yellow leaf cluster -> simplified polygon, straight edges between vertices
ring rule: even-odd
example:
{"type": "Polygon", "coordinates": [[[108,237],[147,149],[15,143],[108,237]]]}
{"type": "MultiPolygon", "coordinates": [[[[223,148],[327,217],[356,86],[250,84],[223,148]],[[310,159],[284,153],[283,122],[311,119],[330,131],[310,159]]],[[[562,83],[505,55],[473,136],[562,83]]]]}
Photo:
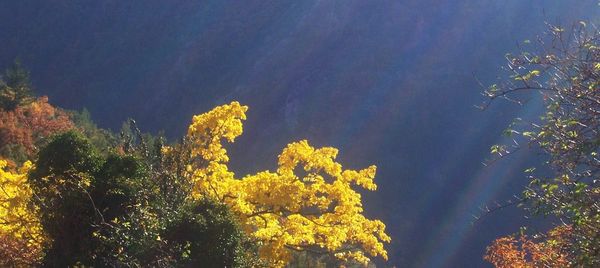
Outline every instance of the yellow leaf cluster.
{"type": "Polygon", "coordinates": [[[194,194],[196,198],[209,197],[227,204],[238,217],[247,233],[260,244],[260,256],[276,267],[282,267],[290,260],[291,252],[307,250],[330,254],[342,260],[359,262],[366,265],[370,261],[369,257],[381,256],[387,260],[387,254],[383,243],[390,241],[390,237],[385,233],[385,226],[381,221],[367,219],[363,214],[361,195],[355,188],[359,187],[369,190],[375,190],[377,185],[373,182],[377,167],[371,166],[362,170],[344,170],[341,164],[335,161],[338,153],[337,149],[330,147],[315,149],[305,140],[289,144],[279,156],[278,167],[275,172],[264,171],[238,179],[227,167],[228,157],[222,145],[223,140],[233,142],[236,137],[242,134],[242,120],[246,119],[247,107],[233,101],[232,104],[220,106],[207,113],[195,116],[188,132],[188,138],[193,144],[192,155],[203,159],[202,165],[196,163],[191,172],[194,183],[194,194]]]}
{"type": "Polygon", "coordinates": [[[232,143],[236,137],[242,134],[242,120],[246,119],[245,113],[248,108],[239,104],[238,102],[232,102],[231,104],[219,106],[207,113],[199,115],[193,117],[193,122],[189,127],[188,132],[188,136],[194,144],[192,154],[200,156],[207,161],[220,162],[228,162],[228,157],[225,149],[222,147],[221,140],[224,139],[232,143]]]}
{"type": "Polygon", "coordinates": [[[32,168],[32,164],[28,161],[16,172],[6,171],[7,162],[4,160],[0,160],[0,236],[9,236],[20,241],[27,241],[27,247],[33,251],[40,250],[44,240],[42,227],[38,219],[38,208],[31,203],[32,191],[27,181],[27,173],[32,168]]]}

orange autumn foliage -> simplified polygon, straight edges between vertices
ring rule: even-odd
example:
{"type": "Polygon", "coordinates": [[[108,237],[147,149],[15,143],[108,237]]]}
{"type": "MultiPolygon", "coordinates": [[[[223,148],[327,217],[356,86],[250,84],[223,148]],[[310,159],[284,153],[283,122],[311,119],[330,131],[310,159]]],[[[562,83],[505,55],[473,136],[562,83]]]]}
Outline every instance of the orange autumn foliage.
{"type": "Polygon", "coordinates": [[[26,240],[16,238],[10,235],[2,234],[0,237],[0,267],[32,267],[40,263],[41,252],[39,248],[33,248],[33,249],[29,247],[26,240]]]}
{"type": "Polygon", "coordinates": [[[40,97],[32,103],[18,107],[12,111],[5,111],[0,109],[0,152],[4,152],[11,147],[20,146],[28,156],[34,154],[37,150],[39,142],[53,134],[73,128],[75,126],[67,113],[49,104],[47,97],[40,97]]]}
{"type": "Polygon", "coordinates": [[[571,231],[571,226],[560,226],[551,230],[541,238],[530,238],[526,235],[522,234],[517,237],[513,235],[499,238],[494,241],[487,249],[484,259],[488,261],[498,268],[518,268],[541,267],[570,267],[572,258],[568,251],[571,231]]]}

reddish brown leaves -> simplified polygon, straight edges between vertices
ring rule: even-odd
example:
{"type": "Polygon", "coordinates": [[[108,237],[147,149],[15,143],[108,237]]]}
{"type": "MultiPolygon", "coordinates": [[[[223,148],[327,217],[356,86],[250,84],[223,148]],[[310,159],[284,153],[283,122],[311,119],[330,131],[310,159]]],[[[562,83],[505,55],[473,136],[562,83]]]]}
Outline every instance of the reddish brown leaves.
{"type": "Polygon", "coordinates": [[[9,235],[0,235],[0,267],[30,267],[39,264],[42,255],[39,247],[32,247],[28,246],[27,241],[23,239],[17,239],[13,236],[9,235]]]}
{"type": "Polygon", "coordinates": [[[21,147],[25,154],[29,156],[35,153],[40,142],[53,134],[73,128],[75,126],[67,113],[50,105],[47,97],[41,97],[30,104],[18,107],[12,111],[8,111],[0,110],[0,152],[4,152],[10,148],[21,147]]]}
{"type": "Polygon", "coordinates": [[[561,226],[551,230],[541,238],[530,238],[526,235],[502,237],[497,239],[487,248],[487,252],[484,259],[492,263],[495,267],[502,268],[548,267],[566,267],[570,266],[572,258],[568,251],[570,243],[571,230],[571,226],[561,226]]]}

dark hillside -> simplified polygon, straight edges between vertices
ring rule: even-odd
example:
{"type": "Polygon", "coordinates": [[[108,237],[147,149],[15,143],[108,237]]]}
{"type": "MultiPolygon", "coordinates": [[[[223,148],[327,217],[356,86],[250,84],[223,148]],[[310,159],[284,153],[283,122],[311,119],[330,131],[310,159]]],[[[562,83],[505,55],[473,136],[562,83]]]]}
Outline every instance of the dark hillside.
{"type": "Polygon", "coordinates": [[[372,216],[384,220],[393,240],[389,250],[390,264],[400,267],[482,267],[485,248],[495,237],[513,232],[522,224],[519,209],[506,209],[471,226],[471,214],[477,214],[480,205],[508,198],[526,182],[521,172],[534,157],[525,153],[491,168],[480,165],[489,154],[489,147],[500,140],[501,132],[514,116],[533,116],[540,107],[534,103],[521,110],[497,104],[484,113],[472,107],[484,101],[473,75],[488,83],[492,83],[504,61],[503,55],[525,39],[532,39],[545,29],[544,21],[568,23],[583,19],[599,22],[598,1],[484,0],[447,1],[423,0],[391,1],[163,1],[118,1],[21,0],[0,2],[0,66],[0,70],[18,57],[31,69],[33,85],[40,95],[48,95],[54,104],[67,109],[88,109],[99,126],[117,130],[128,117],[135,118],[144,132],[164,130],[170,138],[182,136],[192,116],[234,99],[250,107],[244,133],[231,149],[232,165],[241,174],[276,167],[274,158],[289,141],[308,138],[317,146],[332,145],[340,149],[340,159],[352,168],[364,167],[372,163],[378,166],[378,193],[366,195],[365,205],[372,216]]]}

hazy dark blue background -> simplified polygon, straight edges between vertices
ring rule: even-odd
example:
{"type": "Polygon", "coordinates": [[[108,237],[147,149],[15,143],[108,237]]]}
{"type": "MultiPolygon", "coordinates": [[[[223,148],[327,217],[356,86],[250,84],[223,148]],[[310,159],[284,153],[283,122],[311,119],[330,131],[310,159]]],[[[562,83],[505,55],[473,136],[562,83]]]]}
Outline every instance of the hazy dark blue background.
{"type": "Polygon", "coordinates": [[[290,141],[306,138],[317,146],[332,145],[340,148],[342,161],[353,169],[377,164],[379,191],[365,195],[368,216],[383,219],[393,240],[389,248],[390,261],[385,266],[414,267],[475,267],[487,265],[481,260],[486,246],[496,237],[514,232],[526,222],[517,208],[502,210],[471,226],[471,214],[478,214],[477,206],[509,198],[526,181],[520,172],[532,158],[525,153],[491,167],[482,167],[481,162],[488,156],[489,146],[500,141],[500,133],[512,117],[532,115],[540,108],[535,103],[523,109],[499,102],[484,113],[472,107],[483,101],[473,75],[490,84],[498,74],[506,52],[515,50],[516,43],[531,39],[544,30],[544,21],[569,24],[580,19],[598,20],[598,1],[451,0],[367,1],[160,1],[156,0],[130,1],[0,0],[0,65],[7,66],[17,55],[31,70],[38,92],[49,96],[52,103],[71,109],[88,108],[100,126],[118,129],[125,118],[134,117],[145,131],[165,130],[170,137],[182,136],[192,115],[235,99],[250,106],[244,134],[231,148],[232,164],[240,175],[275,166],[277,153],[290,141]]]}

